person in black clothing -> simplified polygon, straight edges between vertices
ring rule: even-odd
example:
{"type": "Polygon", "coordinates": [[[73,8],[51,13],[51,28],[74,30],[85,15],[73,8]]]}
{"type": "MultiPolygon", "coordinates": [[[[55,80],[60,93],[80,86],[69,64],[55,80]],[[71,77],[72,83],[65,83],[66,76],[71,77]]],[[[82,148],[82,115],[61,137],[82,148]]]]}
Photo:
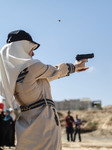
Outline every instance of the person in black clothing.
{"type": "Polygon", "coordinates": [[[73,130],[74,118],[70,115],[70,111],[68,111],[68,114],[65,119],[66,124],[66,128],[67,140],[70,141],[70,138],[71,136],[71,141],[73,141],[73,136],[74,128],[73,130]],[[69,137],[69,136],[70,136],[70,137],[69,137]]]}
{"type": "Polygon", "coordinates": [[[3,142],[3,121],[4,117],[5,117],[2,109],[0,107],[0,150],[2,150],[3,142]]]}
{"type": "Polygon", "coordinates": [[[10,113],[9,109],[6,109],[5,113],[4,122],[4,127],[3,134],[4,132],[3,137],[3,145],[5,146],[9,146],[9,147],[13,146],[13,139],[12,141],[13,133],[13,121],[11,115],[10,117],[10,113]]]}
{"type": "Polygon", "coordinates": [[[12,142],[11,146],[15,147],[15,125],[16,117],[13,109],[11,108],[9,108],[10,114],[12,118],[13,122],[12,127],[14,129],[10,130],[12,131],[12,137],[11,140],[12,138],[11,142],[12,140],[11,144],[12,142]]]}
{"type": "Polygon", "coordinates": [[[81,121],[78,117],[78,115],[76,115],[76,118],[74,122],[75,124],[75,128],[74,137],[74,141],[75,143],[77,132],[79,137],[79,142],[81,142],[81,126],[82,122],[81,121]]]}

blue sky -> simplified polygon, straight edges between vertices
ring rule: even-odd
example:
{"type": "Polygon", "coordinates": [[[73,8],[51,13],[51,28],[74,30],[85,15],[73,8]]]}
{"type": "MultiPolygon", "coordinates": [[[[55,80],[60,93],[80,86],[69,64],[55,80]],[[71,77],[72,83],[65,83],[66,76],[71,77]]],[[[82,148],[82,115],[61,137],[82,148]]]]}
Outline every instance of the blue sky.
{"type": "Polygon", "coordinates": [[[54,100],[72,99],[88,97],[92,100],[102,100],[102,105],[107,105],[112,104],[112,69],[111,71],[112,65],[112,0],[24,0],[14,1],[16,0],[5,1],[0,0],[0,49],[5,44],[8,33],[13,30],[22,29],[30,33],[35,41],[41,44],[40,48],[35,52],[35,58],[40,59],[43,63],[48,64],[54,65],[59,64],[64,62],[73,63],[75,62],[75,56],[78,54],[89,53],[93,52],[95,55],[94,59],[89,60],[86,65],[90,67],[88,71],[80,73],[75,73],[67,77],[60,79],[51,82],[52,94],[54,100]],[[61,22],[57,21],[61,18],[61,22]]]}

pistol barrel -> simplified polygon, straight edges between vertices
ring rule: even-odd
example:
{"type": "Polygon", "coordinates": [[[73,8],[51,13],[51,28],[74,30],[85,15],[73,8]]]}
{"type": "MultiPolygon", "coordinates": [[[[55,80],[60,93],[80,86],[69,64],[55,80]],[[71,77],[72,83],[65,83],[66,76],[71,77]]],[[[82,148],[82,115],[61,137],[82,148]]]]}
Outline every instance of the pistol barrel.
{"type": "Polygon", "coordinates": [[[76,56],[76,60],[79,61],[83,59],[89,59],[94,57],[94,53],[89,53],[91,54],[79,54],[76,56]]]}

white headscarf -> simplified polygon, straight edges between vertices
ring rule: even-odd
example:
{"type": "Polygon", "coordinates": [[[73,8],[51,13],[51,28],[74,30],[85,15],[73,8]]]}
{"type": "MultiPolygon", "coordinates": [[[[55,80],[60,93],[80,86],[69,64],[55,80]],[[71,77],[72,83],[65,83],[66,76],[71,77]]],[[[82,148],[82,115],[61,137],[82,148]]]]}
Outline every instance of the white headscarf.
{"type": "Polygon", "coordinates": [[[19,74],[22,70],[31,65],[39,61],[40,60],[33,60],[29,54],[28,54],[33,47],[34,49],[36,45],[35,44],[31,42],[26,40],[21,40],[23,41],[18,41],[7,44],[1,49],[0,54],[0,95],[6,99],[10,107],[13,108],[13,104],[12,106],[16,81],[19,74]]]}

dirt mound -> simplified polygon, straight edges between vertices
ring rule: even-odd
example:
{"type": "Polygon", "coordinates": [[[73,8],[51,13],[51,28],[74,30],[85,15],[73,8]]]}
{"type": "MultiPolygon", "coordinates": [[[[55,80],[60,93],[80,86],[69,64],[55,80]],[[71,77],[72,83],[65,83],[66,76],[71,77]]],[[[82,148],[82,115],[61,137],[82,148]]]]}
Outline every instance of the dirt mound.
{"type": "Polygon", "coordinates": [[[112,110],[112,105],[108,105],[106,106],[105,107],[104,105],[103,110],[112,110]]]}
{"type": "MultiPolygon", "coordinates": [[[[102,134],[100,135],[110,134],[112,135],[112,109],[109,109],[112,107],[108,106],[110,107],[106,107],[101,110],[94,110],[74,111],[76,110],[71,111],[71,115],[75,118],[76,114],[78,114],[80,119],[82,120],[82,124],[81,129],[82,129],[82,133],[85,133],[95,131],[95,134],[102,134]]],[[[59,116],[62,128],[62,129],[65,128],[65,118],[67,114],[67,111],[58,111],[59,116]]]]}

